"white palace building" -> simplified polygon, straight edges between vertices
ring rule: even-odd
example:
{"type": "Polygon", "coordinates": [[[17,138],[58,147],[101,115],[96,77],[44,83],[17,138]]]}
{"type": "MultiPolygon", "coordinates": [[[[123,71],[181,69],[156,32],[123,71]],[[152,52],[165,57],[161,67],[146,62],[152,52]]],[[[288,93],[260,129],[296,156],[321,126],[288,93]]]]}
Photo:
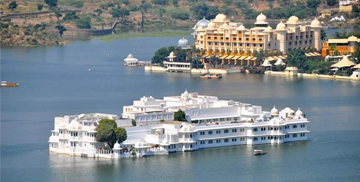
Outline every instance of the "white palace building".
{"type": "Polygon", "coordinates": [[[286,142],[302,141],[307,140],[309,131],[307,128],[309,122],[300,109],[295,112],[291,109],[287,107],[279,112],[275,107],[270,111],[263,111],[262,107],[230,100],[221,100],[214,96],[199,95],[198,93],[189,93],[186,91],[179,96],[171,96],[160,99],[156,99],[152,97],[143,97],[139,100],[134,102],[132,106],[124,106],[123,110],[122,119],[115,115],[103,114],[85,114],[69,116],[56,117],[55,122],[54,129],[49,139],[49,150],[53,152],[79,156],[111,158],[118,158],[155,155],[181,151],[192,151],[211,147],[232,146],[237,145],[278,144],[286,142]],[[127,139],[122,143],[116,143],[111,151],[102,149],[106,144],[96,141],[96,127],[100,119],[107,118],[116,120],[119,126],[125,127],[127,134],[127,139]],[[174,118],[174,113],[180,109],[185,112],[188,122],[172,122],[174,118]],[[124,121],[128,121],[135,118],[138,126],[125,126],[124,121]]]}

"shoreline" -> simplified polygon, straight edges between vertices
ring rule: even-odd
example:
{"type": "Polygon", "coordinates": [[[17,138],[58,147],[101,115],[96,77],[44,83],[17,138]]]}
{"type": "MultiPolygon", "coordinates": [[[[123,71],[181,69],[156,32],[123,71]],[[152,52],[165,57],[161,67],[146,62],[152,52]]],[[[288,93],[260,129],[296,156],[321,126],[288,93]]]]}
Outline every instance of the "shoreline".
{"type": "Polygon", "coordinates": [[[94,38],[99,39],[105,42],[111,42],[112,40],[121,39],[133,38],[150,37],[171,37],[186,36],[190,35],[190,32],[188,31],[173,31],[168,30],[164,31],[160,31],[148,32],[140,33],[142,32],[130,33],[115,34],[100,36],[93,36],[90,38],[94,38]]]}

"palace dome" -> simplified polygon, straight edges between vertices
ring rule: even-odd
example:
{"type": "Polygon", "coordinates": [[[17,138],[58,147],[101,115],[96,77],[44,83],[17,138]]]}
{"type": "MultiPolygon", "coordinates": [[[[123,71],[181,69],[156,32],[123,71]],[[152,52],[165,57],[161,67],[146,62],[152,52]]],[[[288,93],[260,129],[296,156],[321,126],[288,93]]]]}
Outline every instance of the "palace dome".
{"type": "Polygon", "coordinates": [[[319,20],[318,21],[316,17],[311,23],[310,27],[321,27],[321,24],[319,20]]]}
{"type": "Polygon", "coordinates": [[[264,31],[264,32],[268,32],[272,31],[272,27],[270,26],[268,26],[264,31]]]}
{"type": "Polygon", "coordinates": [[[117,142],[116,142],[113,147],[113,150],[117,150],[121,149],[120,146],[121,145],[117,142]]]}
{"type": "Polygon", "coordinates": [[[178,46],[182,48],[183,49],[187,49],[189,45],[189,41],[183,37],[183,38],[178,41],[178,46]]]}
{"type": "Polygon", "coordinates": [[[204,31],[204,28],[201,26],[199,26],[196,30],[197,32],[201,31],[204,31]]]}
{"type": "Polygon", "coordinates": [[[267,18],[262,12],[261,14],[257,16],[255,24],[267,24],[268,22],[267,23],[267,18]]]}
{"type": "Polygon", "coordinates": [[[244,25],[240,25],[236,30],[246,30],[245,26],[244,25]]]}
{"type": "Polygon", "coordinates": [[[274,116],[279,114],[279,113],[275,106],[274,106],[272,110],[271,111],[271,115],[274,116]]]}
{"type": "Polygon", "coordinates": [[[208,28],[215,28],[215,22],[214,24],[212,20],[211,20],[207,27],[208,28]]]}
{"type": "Polygon", "coordinates": [[[300,109],[299,107],[295,114],[297,116],[302,116],[303,114],[303,113],[300,109]]]}
{"type": "Polygon", "coordinates": [[[130,54],[126,57],[129,58],[134,58],[132,54],[130,54]]]}
{"type": "Polygon", "coordinates": [[[226,21],[226,16],[223,14],[219,14],[215,17],[214,22],[222,22],[226,21]]]}
{"type": "Polygon", "coordinates": [[[278,25],[277,23],[276,30],[286,30],[286,25],[281,21],[278,25]]]}
{"type": "Polygon", "coordinates": [[[226,23],[223,24],[219,27],[223,29],[228,28],[228,25],[226,23]]]}
{"type": "Polygon", "coordinates": [[[210,22],[210,21],[205,19],[205,17],[202,17],[204,18],[200,20],[196,23],[195,28],[196,29],[200,27],[205,28],[207,27],[210,22]]]}
{"type": "Polygon", "coordinates": [[[296,16],[292,16],[288,19],[287,23],[290,24],[297,24],[299,20],[300,19],[296,16]]]}

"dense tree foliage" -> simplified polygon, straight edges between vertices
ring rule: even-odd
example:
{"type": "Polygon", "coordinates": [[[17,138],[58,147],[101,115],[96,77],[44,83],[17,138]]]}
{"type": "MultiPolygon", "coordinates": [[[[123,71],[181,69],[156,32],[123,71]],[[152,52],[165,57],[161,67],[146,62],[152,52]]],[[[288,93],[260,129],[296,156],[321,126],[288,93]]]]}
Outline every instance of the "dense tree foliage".
{"type": "Polygon", "coordinates": [[[191,12],[192,12],[194,17],[198,19],[200,19],[204,17],[207,19],[214,19],[219,12],[219,11],[218,7],[214,6],[210,6],[205,3],[200,3],[202,4],[197,4],[191,7],[191,12]]]}
{"type": "Polygon", "coordinates": [[[338,1],[339,0],[326,0],[327,4],[327,5],[332,6],[333,6],[337,5],[338,1]]]}
{"type": "Polygon", "coordinates": [[[76,20],[76,24],[77,28],[84,29],[91,29],[91,18],[88,16],[81,16],[80,19],[76,20]]]}
{"type": "Polygon", "coordinates": [[[41,12],[43,8],[43,4],[37,4],[37,9],[41,12]]]}
{"type": "Polygon", "coordinates": [[[50,9],[52,9],[57,6],[58,0],[44,0],[44,2],[48,5],[50,9]]]}
{"type": "Polygon", "coordinates": [[[113,128],[117,128],[117,124],[114,120],[110,119],[102,119],[99,121],[99,125],[106,124],[104,125],[109,125],[113,128]]]}
{"type": "Polygon", "coordinates": [[[316,9],[319,5],[321,2],[320,0],[308,0],[307,2],[307,6],[310,8],[316,9]]]}
{"type": "Polygon", "coordinates": [[[169,46],[171,47],[165,47],[161,48],[155,52],[155,54],[152,59],[152,63],[154,64],[158,64],[162,65],[163,63],[163,61],[167,60],[167,58],[171,52],[175,52],[174,53],[176,57],[174,60],[177,61],[182,62],[186,60],[186,50],[184,50],[179,47],[169,46]]]}
{"type": "Polygon", "coordinates": [[[79,19],[79,15],[78,17],[75,12],[69,12],[67,13],[66,13],[63,19],[65,21],[77,19],[79,19]]]}
{"type": "Polygon", "coordinates": [[[63,25],[59,24],[55,26],[56,30],[57,28],[60,35],[61,38],[62,36],[64,31],[66,31],[66,29],[63,25]]]}
{"type": "Polygon", "coordinates": [[[294,66],[298,68],[300,70],[298,71],[303,71],[304,65],[304,63],[306,59],[305,51],[300,49],[296,49],[289,52],[288,51],[287,58],[287,62],[288,60],[287,66],[294,66]]]}
{"type": "Polygon", "coordinates": [[[322,41],[323,40],[324,41],[325,40],[327,36],[325,31],[323,30],[325,29],[321,29],[320,36],[322,41]]]}
{"type": "Polygon", "coordinates": [[[111,119],[103,119],[99,121],[99,125],[97,128],[96,140],[100,142],[107,142],[108,145],[112,148],[113,148],[113,146],[116,142],[117,140],[120,144],[121,143],[127,139],[127,133],[125,129],[121,127],[117,127],[117,125],[115,121],[111,119]]]}
{"type": "Polygon", "coordinates": [[[121,127],[118,127],[114,129],[116,137],[116,139],[118,143],[121,143],[127,139],[127,133],[125,129],[121,127]]]}
{"type": "Polygon", "coordinates": [[[185,112],[181,111],[183,110],[178,110],[178,111],[174,113],[174,120],[177,121],[187,121],[185,112]]]}
{"type": "Polygon", "coordinates": [[[117,139],[114,128],[110,125],[104,124],[99,124],[99,126],[97,128],[96,140],[100,142],[107,142],[108,145],[112,148],[113,148],[113,146],[116,142],[117,139]]]}
{"type": "Polygon", "coordinates": [[[56,10],[55,13],[55,15],[58,21],[59,21],[59,18],[63,16],[62,15],[60,11],[58,10],[56,10]]]}
{"type": "Polygon", "coordinates": [[[163,5],[163,6],[168,4],[168,0],[152,0],[153,3],[159,5],[163,5]]]}
{"type": "Polygon", "coordinates": [[[360,63],[360,43],[357,43],[355,48],[356,50],[353,54],[354,61],[357,65],[358,64],[360,63]]]}
{"type": "Polygon", "coordinates": [[[16,1],[13,1],[9,3],[8,8],[9,9],[12,11],[17,8],[18,5],[17,5],[16,1]]]}

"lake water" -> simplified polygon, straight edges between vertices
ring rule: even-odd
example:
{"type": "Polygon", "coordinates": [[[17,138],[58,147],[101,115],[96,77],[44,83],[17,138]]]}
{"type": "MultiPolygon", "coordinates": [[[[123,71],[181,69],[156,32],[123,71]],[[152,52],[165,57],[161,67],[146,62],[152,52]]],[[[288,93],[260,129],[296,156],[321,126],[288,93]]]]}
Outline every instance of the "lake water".
{"type": "MultiPolygon", "coordinates": [[[[145,73],[142,67],[132,68],[124,68],[123,59],[130,53],[141,60],[150,60],[153,54],[158,48],[176,44],[179,37],[172,38],[133,38],[105,43],[99,40],[81,41],[62,46],[29,48],[1,48],[1,80],[21,83],[17,88],[1,88],[1,181],[155,181],[360,181],[360,82],[289,78],[278,76],[235,74],[227,75],[221,80],[203,80],[190,74],[162,73],[145,73]],[[270,110],[274,104],[279,110],[287,106],[295,110],[299,106],[310,120],[310,140],[306,142],[288,143],[279,145],[239,146],[208,149],[194,152],[176,153],[170,155],[142,158],[111,160],[72,157],[67,155],[49,154],[47,141],[53,126],[53,118],[60,115],[99,112],[121,114],[123,105],[131,105],[132,101],[144,95],[159,97],[181,94],[185,89],[202,94],[215,95],[223,99],[229,99],[263,106],[263,110],[270,110]],[[255,157],[251,154],[254,149],[261,149],[268,152],[266,156],[255,157]]],[[[186,37],[192,42],[192,37],[186,37]]]]}

